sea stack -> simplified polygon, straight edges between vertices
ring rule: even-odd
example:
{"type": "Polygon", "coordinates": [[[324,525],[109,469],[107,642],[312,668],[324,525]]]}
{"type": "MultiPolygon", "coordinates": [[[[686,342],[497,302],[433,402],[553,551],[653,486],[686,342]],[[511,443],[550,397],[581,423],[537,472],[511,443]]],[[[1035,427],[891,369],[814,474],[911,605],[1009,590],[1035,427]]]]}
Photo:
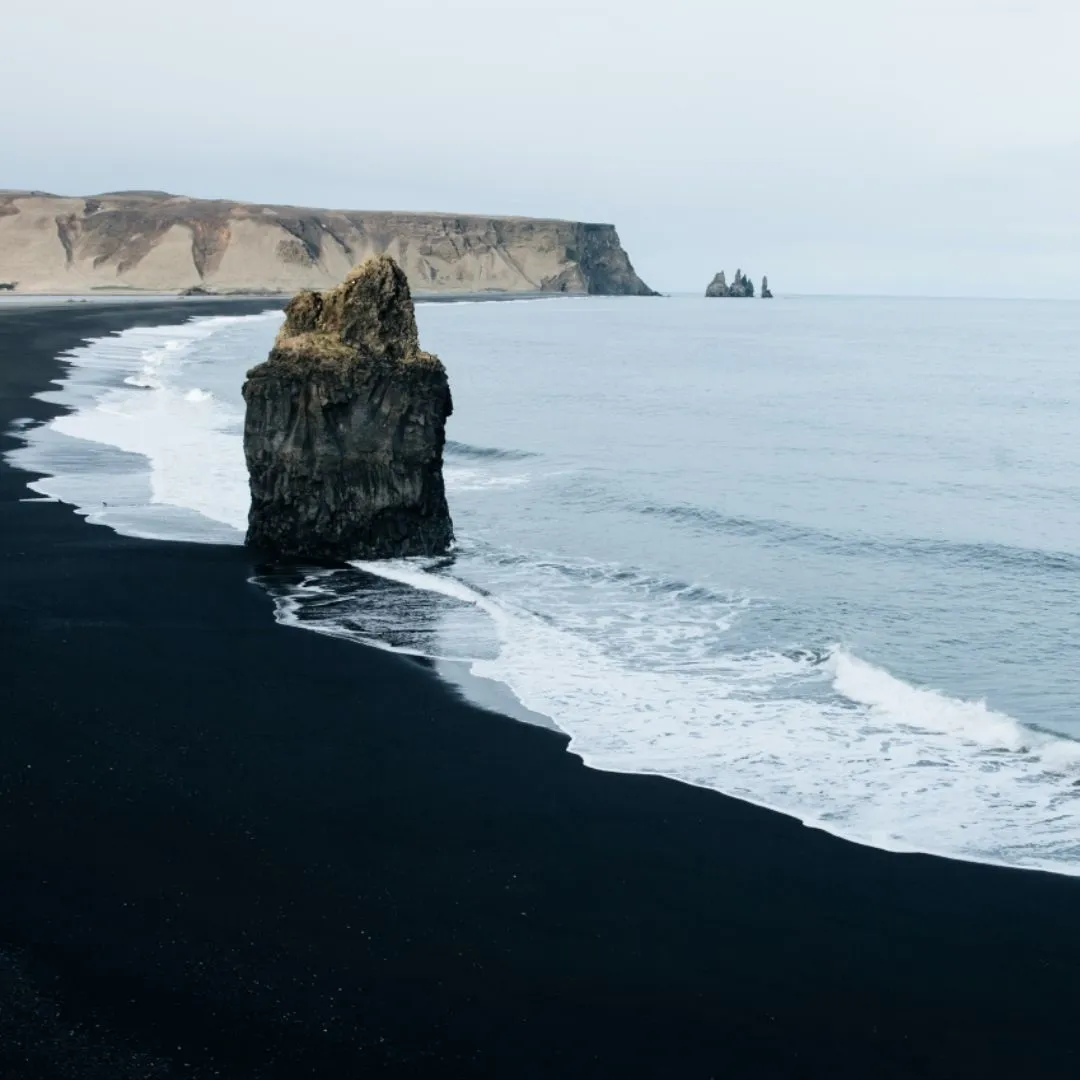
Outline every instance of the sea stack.
{"type": "Polygon", "coordinates": [[[773,298],[773,295],[769,288],[767,275],[762,278],[761,291],[761,298],[766,299],[773,298]]]}
{"type": "Polygon", "coordinates": [[[726,276],[723,271],[717,273],[707,287],[705,295],[710,298],[721,297],[744,298],[752,298],[754,294],[754,284],[739,268],[731,285],[727,285],[726,276]]]}
{"type": "Polygon", "coordinates": [[[441,474],[446,420],[453,408],[446,371],[437,357],[421,350],[407,277],[391,257],[375,255],[349,273],[342,284],[325,292],[302,291],[286,305],[286,318],[267,360],[249,371],[243,389],[246,406],[244,443],[251,493],[247,544],[271,554],[332,559],[401,557],[445,553],[454,537],[441,474]]]}
{"type": "Polygon", "coordinates": [[[713,279],[707,287],[705,294],[707,298],[726,297],[730,294],[726,280],[726,275],[724,271],[720,271],[715,275],[713,279]]]}

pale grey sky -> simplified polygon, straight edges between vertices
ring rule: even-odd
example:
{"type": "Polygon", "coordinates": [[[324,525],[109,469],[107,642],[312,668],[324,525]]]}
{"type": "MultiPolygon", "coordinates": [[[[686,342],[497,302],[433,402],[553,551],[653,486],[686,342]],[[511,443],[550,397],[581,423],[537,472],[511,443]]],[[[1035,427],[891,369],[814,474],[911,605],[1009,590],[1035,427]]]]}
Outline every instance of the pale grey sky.
{"type": "Polygon", "coordinates": [[[702,290],[716,269],[768,273],[778,292],[1080,296],[1080,0],[577,0],[544,4],[523,0],[263,0],[185,0],[180,4],[143,0],[51,0],[8,5],[0,41],[0,187],[30,187],[77,195],[118,188],[160,188],[187,194],[361,209],[424,209],[557,216],[615,222],[640,274],[661,290],[702,290]]]}

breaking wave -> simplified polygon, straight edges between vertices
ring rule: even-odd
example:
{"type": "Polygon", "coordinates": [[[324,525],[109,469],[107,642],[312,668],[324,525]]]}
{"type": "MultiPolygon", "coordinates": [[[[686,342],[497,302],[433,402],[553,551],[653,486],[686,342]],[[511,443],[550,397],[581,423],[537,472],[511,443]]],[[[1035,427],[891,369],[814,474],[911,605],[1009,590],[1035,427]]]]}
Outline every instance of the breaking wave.
{"type": "Polygon", "coordinates": [[[840,535],[823,530],[772,520],[732,516],[707,508],[688,505],[646,503],[631,508],[641,515],[661,518],[681,526],[724,534],[752,537],[764,544],[797,546],[808,545],[837,554],[889,554],[949,561],[994,569],[1002,567],[1040,572],[1062,572],[1074,574],[1080,571],[1080,555],[993,543],[969,543],[944,539],[896,538],[851,534],[840,535]]]}
{"type": "MultiPolygon", "coordinates": [[[[402,587],[434,598],[428,605],[418,600],[410,618],[428,624],[427,640],[399,646],[405,651],[434,655],[460,656],[445,644],[463,638],[452,622],[466,618],[461,608],[483,615],[494,636],[480,660],[472,651],[474,674],[505,683],[528,709],[553,718],[588,765],[612,771],[663,775],[775,809],[849,840],[894,851],[934,853],[965,860],[1080,874],[1080,742],[1038,731],[984,705],[908,684],[836,645],[780,652],[722,653],[717,643],[748,602],[702,590],[707,608],[681,621],[671,610],[642,608],[642,599],[655,587],[648,575],[631,573],[621,613],[618,598],[605,597],[602,620],[552,604],[544,616],[501,591],[484,591],[452,575],[452,562],[429,567],[412,561],[355,563],[362,575],[400,588],[386,594],[387,605],[396,607],[402,587]]],[[[350,605],[370,609],[370,594],[340,581],[336,608],[316,630],[375,642],[349,620],[350,605]]],[[[305,626],[305,605],[291,600],[278,606],[280,619],[305,626]]],[[[672,585],[656,592],[691,599],[695,587],[672,585]]],[[[576,577],[577,567],[548,569],[576,577]]],[[[533,579],[539,565],[521,567],[533,579]]]]}
{"type": "Polygon", "coordinates": [[[535,453],[522,450],[476,446],[464,443],[448,440],[445,447],[447,454],[482,461],[518,461],[538,457],[535,453]]]}

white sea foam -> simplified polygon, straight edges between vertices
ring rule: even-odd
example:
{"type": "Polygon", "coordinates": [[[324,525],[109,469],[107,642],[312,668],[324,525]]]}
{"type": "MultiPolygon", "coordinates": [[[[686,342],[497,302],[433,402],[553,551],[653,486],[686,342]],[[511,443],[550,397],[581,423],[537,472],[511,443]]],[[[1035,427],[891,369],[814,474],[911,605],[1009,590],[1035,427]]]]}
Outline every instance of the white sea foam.
{"type": "MultiPolygon", "coordinates": [[[[222,431],[236,418],[230,411],[217,409],[209,395],[195,397],[165,386],[151,394],[133,394],[123,391],[105,396],[96,407],[57,418],[52,424],[55,431],[74,438],[106,444],[130,453],[142,455],[148,460],[152,504],[185,508],[240,531],[244,528],[247,493],[247,476],[242,454],[237,454],[237,438],[222,431]]],[[[34,488],[48,494],[48,481],[40,481],[34,488]]]]}
{"type": "Polygon", "coordinates": [[[978,748],[1037,757],[1045,762],[1066,769],[1080,769],[1080,743],[1036,731],[1019,723],[1008,715],[989,709],[984,702],[959,701],[930,689],[912,687],[885,671],[837,649],[830,659],[829,668],[834,675],[834,688],[849,700],[868,707],[872,718],[886,723],[915,725],[919,730],[956,739],[978,748]]]}
{"type": "Polygon", "coordinates": [[[146,389],[161,389],[161,383],[158,379],[146,374],[138,374],[127,377],[123,380],[125,384],[135,387],[146,389]]]}
{"type": "Polygon", "coordinates": [[[444,466],[444,481],[448,491],[481,491],[494,488],[516,487],[529,482],[529,475],[520,473],[506,475],[494,474],[490,470],[444,466]]]}
{"type": "Polygon", "coordinates": [[[236,433],[243,416],[238,403],[221,402],[211,391],[182,384],[186,361],[211,337],[233,328],[264,325],[269,333],[281,316],[270,313],[257,316],[216,316],[173,326],[134,328],[75,349],[65,356],[73,366],[61,389],[41,396],[75,408],[29,436],[28,446],[12,455],[16,464],[50,474],[29,485],[40,494],[76,503],[91,520],[142,537],[240,543],[246,523],[248,488],[241,441],[236,433]],[[118,470],[115,451],[137,456],[143,463],[118,470]]]}

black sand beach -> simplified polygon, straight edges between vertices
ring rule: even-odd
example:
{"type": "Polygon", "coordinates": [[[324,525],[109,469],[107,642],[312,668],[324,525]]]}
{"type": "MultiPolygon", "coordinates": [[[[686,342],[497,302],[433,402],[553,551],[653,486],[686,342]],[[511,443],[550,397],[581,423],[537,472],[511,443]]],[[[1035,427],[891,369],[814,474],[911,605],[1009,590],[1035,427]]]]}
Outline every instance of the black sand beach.
{"type": "MultiPolygon", "coordinates": [[[[0,865],[0,1078],[223,1078],[238,1080],[376,1076],[503,1077],[1064,1077],[1080,1075],[1080,880],[861,849],[766,811],[666,780],[593,773],[565,751],[563,737],[470,707],[418,662],[275,624],[244,549],[125,540],[54,503],[23,503],[27,475],[0,464],[0,865]]],[[[175,305],[0,308],[0,433],[17,417],[47,418],[55,409],[29,398],[58,373],[57,353],[82,339],[132,325],[175,321],[175,305]]],[[[228,312],[263,309],[265,302],[234,302],[228,312]]],[[[186,304],[189,315],[227,306],[186,304]]]]}

